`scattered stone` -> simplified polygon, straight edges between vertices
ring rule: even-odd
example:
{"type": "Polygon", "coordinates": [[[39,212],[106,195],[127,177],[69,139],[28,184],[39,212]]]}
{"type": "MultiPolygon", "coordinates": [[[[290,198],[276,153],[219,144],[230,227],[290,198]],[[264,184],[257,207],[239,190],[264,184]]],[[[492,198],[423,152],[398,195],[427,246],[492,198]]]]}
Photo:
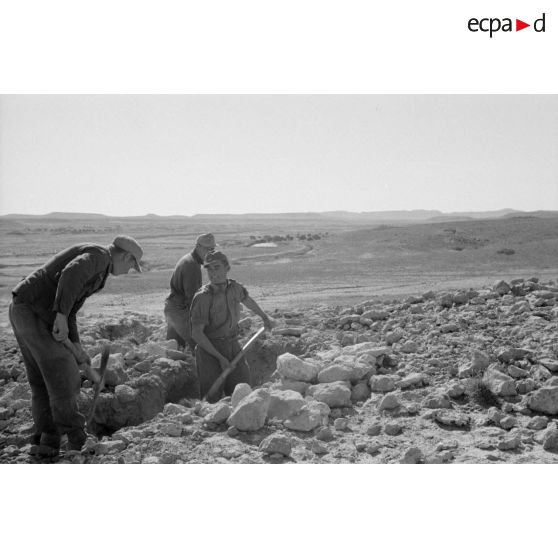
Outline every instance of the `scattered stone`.
{"type": "Polygon", "coordinates": [[[544,382],[552,377],[552,376],[549,370],[540,364],[537,364],[532,367],[530,371],[533,379],[539,382],[544,382]]]}
{"type": "Polygon", "coordinates": [[[328,427],[322,427],[317,431],[316,435],[316,439],[320,440],[324,442],[329,442],[335,439],[332,429],[328,427]]]}
{"type": "Polygon", "coordinates": [[[437,409],[450,408],[452,404],[447,394],[445,393],[441,393],[437,394],[432,394],[428,396],[424,399],[422,403],[423,407],[431,409],[437,409]]]}
{"type": "Polygon", "coordinates": [[[504,281],[502,280],[494,284],[493,289],[494,292],[500,295],[504,295],[510,292],[511,290],[510,285],[504,281]]]}
{"type": "Polygon", "coordinates": [[[386,434],[391,436],[395,436],[399,434],[403,431],[403,427],[400,423],[396,422],[389,422],[385,425],[384,430],[386,434]]]}
{"type": "Polygon", "coordinates": [[[365,451],[370,455],[374,455],[378,454],[381,450],[381,446],[378,444],[370,444],[370,443],[366,445],[365,451]]]}
{"type": "Polygon", "coordinates": [[[251,393],[252,393],[252,389],[250,385],[246,383],[240,383],[235,386],[235,388],[231,397],[231,405],[233,409],[237,407],[240,402],[251,393]]]}
{"type": "Polygon", "coordinates": [[[335,364],[335,363],[318,372],[318,382],[323,383],[328,383],[338,381],[346,381],[356,383],[366,375],[367,370],[364,366],[356,367],[352,367],[346,364],[335,364]]]}
{"type": "Polygon", "coordinates": [[[259,446],[259,450],[266,454],[280,454],[289,458],[292,450],[292,445],[290,437],[281,433],[273,433],[262,440],[259,446]]]}
{"type": "Polygon", "coordinates": [[[398,387],[402,389],[407,389],[415,387],[421,387],[425,382],[425,378],[424,374],[420,373],[412,373],[400,380],[398,387]]]}
{"type": "Polygon", "coordinates": [[[289,353],[283,353],[277,359],[277,370],[282,377],[297,381],[308,382],[314,382],[317,377],[319,369],[315,364],[306,362],[289,353]]]}
{"type": "Polygon", "coordinates": [[[122,384],[115,387],[115,395],[118,401],[123,404],[132,402],[136,399],[138,392],[137,390],[126,384],[122,384]]]}
{"type": "Polygon", "coordinates": [[[470,417],[466,414],[451,410],[444,409],[440,409],[436,411],[434,417],[435,421],[439,423],[447,426],[464,427],[468,427],[470,423],[470,417]]]}
{"type": "Polygon", "coordinates": [[[361,319],[368,319],[373,321],[377,321],[384,320],[389,316],[389,312],[382,310],[372,309],[365,312],[361,315],[361,319]]]}
{"type": "Polygon", "coordinates": [[[498,351],[497,356],[498,360],[507,364],[509,364],[513,361],[521,360],[527,358],[531,358],[534,356],[530,350],[519,348],[509,348],[498,351]]]}
{"type": "Polygon", "coordinates": [[[498,442],[497,448],[502,451],[508,451],[518,449],[521,445],[521,438],[519,434],[514,434],[514,435],[506,438],[498,442]]]}
{"type": "Polygon", "coordinates": [[[491,365],[484,373],[483,377],[483,381],[494,395],[503,397],[516,395],[517,393],[515,383],[512,378],[495,367],[491,365]]]}
{"type": "Polygon", "coordinates": [[[521,379],[526,377],[530,374],[527,371],[517,366],[513,365],[509,365],[507,369],[507,374],[513,378],[516,379],[521,379]]]}
{"type": "Polygon", "coordinates": [[[313,440],[311,443],[310,449],[314,454],[319,455],[323,455],[329,452],[329,450],[326,444],[319,440],[313,440]]]}
{"type": "Polygon", "coordinates": [[[121,440],[108,440],[98,442],[94,445],[93,450],[96,455],[105,455],[111,453],[116,453],[122,451],[126,448],[126,444],[121,440]]]}
{"type": "Polygon", "coordinates": [[[548,417],[544,416],[536,416],[531,418],[527,424],[527,428],[531,429],[536,431],[543,430],[548,426],[549,422],[548,417]]]}
{"type": "Polygon", "coordinates": [[[146,373],[150,371],[152,362],[149,358],[145,360],[141,361],[134,365],[134,369],[142,373],[146,373]]]}
{"type": "Polygon", "coordinates": [[[274,385],[274,388],[278,389],[282,389],[295,391],[299,393],[304,396],[308,388],[312,385],[311,383],[298,381],[287,379],[282,379],[279,383],[274,385]]]}
{"type": "Polygon", "coordinates": [[[394,410],[400,408],[401,404],[397,397],[393,394],[386,394],[381,400],[378,406],[378,411],[394,410]]]}
{"type": "Polygon", "coordinates": [[[424,462],[424,457],[423,453],[421,449],[416,447],[412,447],[407,450],[402,458],[401,457],[400,463],[405,464],[416,464],[424,462]]]}
{"type": "Polygon", "coordinates": [[[301,394],[295,391],[289,390],[275,390],[270,393],[270,402],[267,417],[270,419],[275,418],[282,421],[299,412],[306,403],[301,394]]]}
{"type": "Polygon", "coordinates": [[[187,410],[183,405],[172,403],[166,403],[163,409],[163,413],[167,416],[181,415],[182,414],[187,410]]]}
{"type": "Polygon", "coordinates": [[[536,389],[537,385],[535,381],[531,378],[527,378],[527,379],[516,382],[516,388],[518,393],[523,395],[531,392],[536,389]]]}
{"type": "Polygon", "coordinates": [[[346,418],[338,418],[334,420],[334,428],[339,431],[345,431],[349,429],[349,420],[346,418]]]}
{"type": "Polygon", "coordinates": [[[216,426],[225,423],[230,416],[232,412],[231,405],[225,402],[219,402],[214,404],[211,410],[205,415],[204,420],[206,424],[214,425],[216,426]]]}
{"type": "Polygon", "coordinates": [[[548,428],[545,432],[542,443],[543,449],[547,451],[558,452],[558,428],[548,428]]]}
{"type": "Polygon", "coordinates": [[[486,354],[480,351],[473,351],[473,356],[471,364],[474,371],[481,372],[487,369],[489,364],[490,364],[490,360],[486,354]]]}
{"type": "Polygon", "coordinates": [[[252,392],[241,401],[233,411],[227,421],[230,426],[234,426],[242,431],[253,431],[261,429],[265,423],[270,403],[270,395],[268,390],[260,388],[252,392]]]}
{"type": "Polygon", "coordinates": [[[409,354],[418,352],[418,345],[416,342],[412,341],[408,341],[401,346],[401,352],[409,354]]]}
{"type": "Polygon", "coordinates": [[[317,400],[324,403],[332,408],[339,407],[346,407],[351,406],[351,390],[344,382],[332,382],[334,383],[312,385],[307,391],[307,394],[317,400]]]}
{"type": "Polygon", "coordinates": [[[372,376],[369,381],[369,385],[372,392],[379,392],[383,393],[393,391],[396,389],[396,385],[400,380],[399,376],[389,375],[379,375],[377,376],[372,376]]]}
{"type": "Polygon", "coordinates": [[[380,423],[376,423],[369,426],[366,431],[366,434],[370,436],[377,436],[381,434],[382,430],[382,426],[380,423]]]}
{"type": "Polygon", "coordinates": [[[174,422],[167,423],[160,424],[159,432],[165,436],[174,437],[180,437],[182,433],[183,428],[182,424],[174,422]]]}
{"type": "Polygon", "coordinates": [[[466,391],[466,387],[459,383],[456,383],[451,385],[447,392],[447,395],[451,398],[458,398],[464,395],[466,391]]]}
{"type": "Polygon", "coordinates": [[[404,331],[401,329],[397,329],[392,332],[386,334],[385,338],[386,342],[388,345],[392,345],[397,342],[401,340],[404,336],[404,331]]]}
{"type": "Polygon", "coordinates": [[[509,416],[506,416],[500,420],[500,425],[503,429],[507,430],[511,430],[513,428],[517,426],[518,422],[516,418],[512,416],[508,415],[509,416]]]}
{"type": "Polygon", "coordinates": [[[552,415],[558,414],[558,386],[554,386],[552,387],[543,387],[533,392],[527,396],[527,405],[532,410],[552,415]]]}
{"type": "Polygon", "coordinates": [[[354,403],[365,401],[370,397],[371,391],[367,383],[365,382],[360,382],[351,388],[351,401],[354,403]]]}
{"type": "Polygon", "coordinates": [[[288,429],[298,431],[308,432],[320,426],[323,426],[326,421],[329,414],[329,408],[322,403],[312,402],[305,405],[299,412],[285,420],[284,424],[288,429]]]}
{"type": "Polygon", "coordinates": [[[558,372],[558,360],[554,359],[550,359],[544,358],[543,359],[539,359],[539,363],[550,371],[553,372],[558,372]]]}

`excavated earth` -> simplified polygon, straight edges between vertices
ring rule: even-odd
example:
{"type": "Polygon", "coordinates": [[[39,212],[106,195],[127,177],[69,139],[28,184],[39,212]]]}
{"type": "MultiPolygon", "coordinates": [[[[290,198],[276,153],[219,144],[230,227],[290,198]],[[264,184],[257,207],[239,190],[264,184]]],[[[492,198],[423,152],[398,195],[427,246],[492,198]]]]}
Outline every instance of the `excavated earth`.
{"type": "MultiPolygon", "coordinates": [[[[257,344],[248,357],[253,374],[253,387],[241,383],[233,395],[212,405],[195,399],[197,380],[191,356],[178,351],[174,341],[165,341],[165,327],[160,318],[131,312],[111,323],[93,315],[80,318],[82,341],[97,367],[104,343],[111,348],[106,387],[99,398],[84,450],[80,454],[41,461],[28,455],[31,430],[30,391],[18,348],[9,332],[0,343],[0,463],[536,463],[558,463],[558,286],[552,281],[543,282],[532,278],[503,281],[484,289],[435,292],[393,300],[372,299],[350,307],[319,307],[272,313],[278,327],[257,344]]],[[[84,377],[80,397],[81,410],[87,415],[93,398],[93,388],[84,377]]],[[[259,327],[259,319],[247,316],[242,322],[242,339],[246,339],[259,327]]]]}

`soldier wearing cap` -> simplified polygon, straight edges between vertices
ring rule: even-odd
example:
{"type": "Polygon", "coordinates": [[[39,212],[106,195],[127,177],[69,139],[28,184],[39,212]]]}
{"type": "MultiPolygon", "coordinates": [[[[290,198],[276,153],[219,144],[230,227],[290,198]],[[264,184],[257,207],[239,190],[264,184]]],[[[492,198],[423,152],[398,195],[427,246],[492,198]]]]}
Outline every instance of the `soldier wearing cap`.
{"type": "Polygon", "coordinates": [[[78,411],[77,401],[80,385],[80,375],[76,358],[62,343],[68,339],[74,344],[81,364],[89,361],[89,357],[81,346],[76,320],[76,316],[87,297],[103,288],[109,274],[116,275],[126,274],[133,267],[141,273],[140,260],[144,252],[136,240],[127,236],[117,236],[108,247],[95,244],[77,244],[57,253],[41,267],[22,280],[12,291],[13,299],[9,307],[9,318],[24,361],[32,394],[31,404],[35,430],[31,453],[52,458],[59,453],[61,434],[68,434],[68,450],[80,450],[85,440],[85,417],[78,411]]]}
{"type": "MultiPolygon", "coordinates": [[[[227,256],[218,250],[207,254],[204,263],[210,282],[202,287],[194,296],[190,313],[192,336],[197,345],[195,350],[196,364],[200,385],[201,397],[205,396],[221,373],[241,350],[238,340],[238,324],[240,317],[240,303],[262,318],[264,326],[270,331],[274,323],[249,295],[246,288],[239,283],[227,277],[230,267],[227,256]]],[[[250,371],[246,360],[242,358],[228,377],[224,385],[224,394],[231,395],[238,382],[251,384],[250,371]]]]}
{"type": "Polygon", "coordinates": [[[216,246],[214,235],[208,232],[197,237],[194,249],[179,260],[176,265],[170,281],[170,293],[165,301],[164,312],[167,323],[167,339],[176,339],[181,347],[189,346],[193,353],[196,343],[191,339],[189,311],[195,293],[202,285],[201,265],[207,253],[214,250],[216,246]]]}

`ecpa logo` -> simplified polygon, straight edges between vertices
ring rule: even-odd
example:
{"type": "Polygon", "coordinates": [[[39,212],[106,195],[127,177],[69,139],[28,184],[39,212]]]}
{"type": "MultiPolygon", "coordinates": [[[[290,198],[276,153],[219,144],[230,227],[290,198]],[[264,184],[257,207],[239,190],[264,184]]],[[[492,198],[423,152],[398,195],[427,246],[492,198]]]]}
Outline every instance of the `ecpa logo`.
{"type": "MultiPolygon", "coordinates": [[[[472,18],[468,22],[468,29],[472,32],[488,32],[491,39],[495,32],[514,32],[512,18],[484,18],[480,19],[472,18]]],[[[535,20],[532,26],[535,32],[545,32],[545,13],[543,13],[541,17],[535,20]]],[[[525,22],[519,19],[515,19],[515,32],[531,27],[531,24],[525,22]]]]}

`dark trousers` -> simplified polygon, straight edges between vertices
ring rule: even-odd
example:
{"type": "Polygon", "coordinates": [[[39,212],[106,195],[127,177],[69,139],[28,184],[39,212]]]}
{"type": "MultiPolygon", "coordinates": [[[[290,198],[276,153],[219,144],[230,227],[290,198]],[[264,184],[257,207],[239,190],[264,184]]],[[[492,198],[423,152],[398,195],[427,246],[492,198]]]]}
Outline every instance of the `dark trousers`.
{"type": "MultiPolygon", "coordinates": [[[[200,383],[201,398],[203,398],[220,375],[222,371],[219,361],[198,345],[197,344],[195,351],[197,371],[200,383]]],[[[223,393],[228,396],[232,394],[236,385],[240,383],[246,383],[251,384],[250,370],[244,356],[238,363],[233,371],[227,378],[224,384],[221,388],[222,391],[208,401],[213,403],[223,397],[223,393]]],[[[214,347],[225,357],[230,361],[242,350],[238,340],[210,340],[214,347]]]]}
{"type": "Polygon", "coordinates": [[[188,310],[180,308],[174,305],[172,301],[165,300],[164,312],[167,323],[167,340],[172,339],[176,339],[179,345],[183,347],[189,346],[193,354],[196,345],[191,336],[190,323],[190,315],[188,310]]]}
{"type": "Polygon", "coordinates": [[[23,357],[32,394],[32,412],[35,429],[34,441],[56,448],[60,447],[60,438],[62,434],[67,434],[70,449],[80,449],[87,437],[84,430],[85,418],[78,410],[77,397],[80,387],[80,373],[73,355],[61,344],[54,340],[47,324],[39,318],[27,304],[14,301],[9,306],[9,316],[12,327],[23,357]]]}

